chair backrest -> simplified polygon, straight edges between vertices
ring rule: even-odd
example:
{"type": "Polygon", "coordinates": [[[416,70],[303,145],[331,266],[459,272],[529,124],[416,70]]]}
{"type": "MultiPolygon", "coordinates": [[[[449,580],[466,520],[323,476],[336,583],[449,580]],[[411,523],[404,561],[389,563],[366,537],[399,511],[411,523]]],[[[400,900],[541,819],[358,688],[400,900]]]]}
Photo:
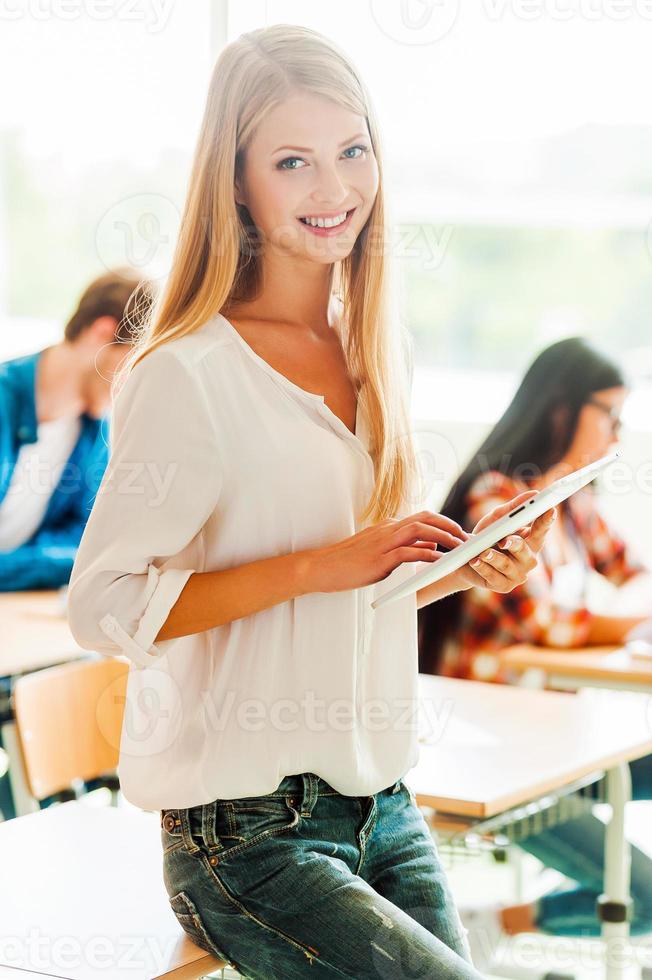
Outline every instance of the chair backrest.
{"type": "Polygon", "coordinates": [[[69,787],[75,779],[92,779],[117,768],[129,664],[116,658],[82,660],[37,671],[19,678],[15,684],[13,694],[17,732],[29,790],[38,801],[69,787]]]}

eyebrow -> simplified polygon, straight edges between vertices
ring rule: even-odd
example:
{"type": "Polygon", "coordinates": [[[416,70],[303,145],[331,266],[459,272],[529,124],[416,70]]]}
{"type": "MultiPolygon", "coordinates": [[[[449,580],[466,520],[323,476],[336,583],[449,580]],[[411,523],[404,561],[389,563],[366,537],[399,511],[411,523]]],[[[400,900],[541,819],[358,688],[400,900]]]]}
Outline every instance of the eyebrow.
{"type": "MultiPolygon", "coordinates": [[[[310,149],[312,148],[295,146],[281,146],[274,150],[273,155],[281,150],[292,150],[302,152],[314,152],[310,149]]],[[[356,139],[361,138],[367,138],[366,133],[357,133],[340,144],[338,148],[342,148],[356,139]]]]}

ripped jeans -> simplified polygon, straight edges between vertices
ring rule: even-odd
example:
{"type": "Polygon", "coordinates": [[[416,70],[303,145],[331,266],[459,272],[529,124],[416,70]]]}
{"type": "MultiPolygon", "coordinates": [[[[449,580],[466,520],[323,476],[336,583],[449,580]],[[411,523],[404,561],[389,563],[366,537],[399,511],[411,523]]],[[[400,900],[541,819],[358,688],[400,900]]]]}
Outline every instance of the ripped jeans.
{"type": "Polygon", "coordinates": [[[183,929],[199,947],[230,963],[242,976],[254,980],[293,980],[297,978],[424,978],[478,980],[482,976],[472,966],[466,934],[456,911],[432,835],[409,787],[401,780],[372,796],[344,796],[312,772],[285,777],[274,792],[262,796],[222,800],[187,808],[160,811],[164,880],[172,908],[183,929]]]}

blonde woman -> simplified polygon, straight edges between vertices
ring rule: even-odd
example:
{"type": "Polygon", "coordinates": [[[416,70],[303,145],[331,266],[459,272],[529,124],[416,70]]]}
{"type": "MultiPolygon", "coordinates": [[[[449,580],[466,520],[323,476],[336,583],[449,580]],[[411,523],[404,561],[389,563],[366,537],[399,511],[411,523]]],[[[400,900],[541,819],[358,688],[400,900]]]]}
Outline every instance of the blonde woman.
{"type": "MultiPolygon", "coordinates": [[[[82,540],[69,590],[69,626],[82,647],[131,660],[119,768],[123,792],[134,805],[160,811],[165,884],[177,919],[196,943],[252,978],[420,976],[478,978],[429,828],[402,778],[417,761],[417,599],[413,596],[373,613],[372,599],[414,572],[414,562],[437,560],[437,546],[455,547],[467,536],[458,524],[430,511],[412,512],[418,472],[409,432],[406,339],[389,313],[379,132],[366,89],[347,57],[323,36],[302,27],[280,25],[243,35],[221,53],[211,81],[173,265],[148,327],[121,377],[114,404],[110,463],[82,540]]],[[[502,589],[522,583],[535,562],[550,520],[541,519],[522,537],[518,552],[500,552],[504,572],[463,570],[418,595],[419,604],[479,582],[502,589]]],[[[514,502],[487,515],[486,525],[514,502]]]]}

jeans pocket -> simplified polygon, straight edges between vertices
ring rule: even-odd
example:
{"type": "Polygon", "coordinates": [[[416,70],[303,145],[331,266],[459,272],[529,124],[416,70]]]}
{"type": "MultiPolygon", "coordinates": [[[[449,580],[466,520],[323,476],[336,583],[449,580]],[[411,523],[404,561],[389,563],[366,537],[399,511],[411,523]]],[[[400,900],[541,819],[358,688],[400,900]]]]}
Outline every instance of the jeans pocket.
{"type": "Polygon", "coordinates": [[[228,956],[219,948],[208,934],[201,916],[193,902],[185,891],[180,891],[169,898],[170,905],[178,922],[194,944],[219,959],[223,960],[231,965],[235,966],[228,956]]]}
{"type": "Polygon", "coordinates": [[[267,839],[290,830],[299,823],[300,817],[289,798],[277,797],[273,798],[262,796],[223,801],[217,801],[215,805],[215,836],[221,845],[219,850],[220,860],[250,848],[267,839]]]}

